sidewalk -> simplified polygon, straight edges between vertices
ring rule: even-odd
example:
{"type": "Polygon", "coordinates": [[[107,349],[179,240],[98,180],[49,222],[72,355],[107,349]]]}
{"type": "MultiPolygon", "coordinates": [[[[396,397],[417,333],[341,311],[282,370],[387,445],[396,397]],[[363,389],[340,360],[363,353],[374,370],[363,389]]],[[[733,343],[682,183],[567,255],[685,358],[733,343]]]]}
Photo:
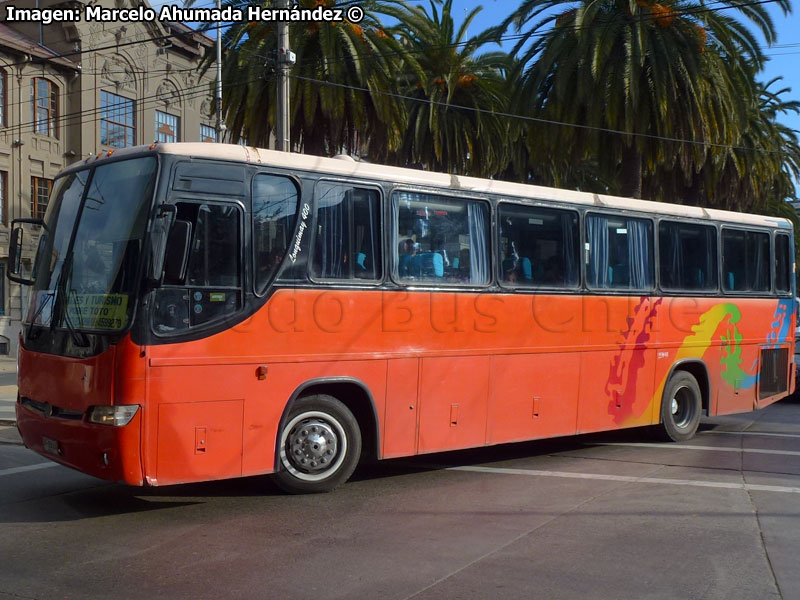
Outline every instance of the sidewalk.
{"type": "MultiPolygon", "coordinates": [[[[6,385],[0,385],[0,425],[5,424],[10,424],[15,422],[15,416],[14,405],[16,401],[17,393],[17,388],[16,384],[10,384],[6,385]]],[[[16,359],[4,357],[0,359],[0,374],[10,374],[16,372],[16,359]]],[[[0,442],[3,442],[2,435],[0,435],[0,442]]],[[[15,436],[17,431],[13,427],[15,436]]]]}
{"type": "Polygon", "coordinates": [[[17,430],[15,425],[8,425],[0,424],[0,444],[16,444],[21,445],[22,441],[17,430]]]}

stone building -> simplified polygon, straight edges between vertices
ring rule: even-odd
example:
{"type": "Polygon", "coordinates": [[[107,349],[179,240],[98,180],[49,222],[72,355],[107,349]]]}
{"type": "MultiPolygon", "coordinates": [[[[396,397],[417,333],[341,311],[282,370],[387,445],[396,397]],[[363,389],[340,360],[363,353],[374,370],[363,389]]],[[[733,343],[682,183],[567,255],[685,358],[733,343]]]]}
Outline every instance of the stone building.
{"type": "MultiPolygon", "coordinates": [[[[0,22],[0,199],[2,218],[0,230],[0,353],[15,353],[22,315],[27,303],[27,290],[5,279],[10,223],[13,218],[44,215],[53,179],[62,168],[91,154],[110,149],[159,141],[215,141],[212,105],[215,69],[202,74],[198,68],[213,40],[180,23],[140,22],[102,22],[84,21],[60,23],[0,22]]],[[[89,1],[13,0],[15,8],[83,8],[89,1]]],[[[124,9],[147,3],[140,0],[93,0],[91,4],[124,9]]],[[[27,244],[22,256],[30,257],[35,249],[27,244]]],[[[4,14],[4,2],[0,2],[0,14],[4,14]]]]}

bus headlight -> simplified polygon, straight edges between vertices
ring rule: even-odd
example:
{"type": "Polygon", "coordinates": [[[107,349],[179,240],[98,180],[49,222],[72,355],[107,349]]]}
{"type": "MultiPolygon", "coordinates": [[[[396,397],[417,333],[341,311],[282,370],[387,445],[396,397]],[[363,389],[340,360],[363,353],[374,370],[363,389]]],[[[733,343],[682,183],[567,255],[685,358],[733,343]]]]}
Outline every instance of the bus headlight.
{"type": "Polygon", "coordinates": [[[90,408],[88,412],[88,421],[91,423],[113,426],[125,426],[132,420],[139,408],[139,405],[119,405],[117,406],[95,406],[90,408]]]}

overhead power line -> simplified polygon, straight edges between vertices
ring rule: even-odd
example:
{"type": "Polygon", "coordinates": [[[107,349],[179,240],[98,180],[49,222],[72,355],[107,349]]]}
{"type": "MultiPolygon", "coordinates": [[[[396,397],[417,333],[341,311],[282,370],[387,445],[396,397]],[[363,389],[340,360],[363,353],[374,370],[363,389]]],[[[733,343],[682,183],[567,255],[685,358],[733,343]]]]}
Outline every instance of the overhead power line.
{"type": "Polygon", "coordinates": [[[456,110],[460,110],[524,121],[614,134],[669,142],[760,153],[782,155],[787,153],[780,151],[770,151],[747,147],[662,136],[651,134],[626,132],[621,130],[565,122],[542,118],[452,104],[389,92],[379,91],[361,87],[335,83],[297,75],[290,75],[291,78],[321,85],[336,87],[372,94],[376,94],[433,106],[440,106],[456,110]]]}
{"type": "MultiPolygon", "coordinates": [[[[68,59],[90,53],[116,49],[149,42],[153,42],[182,37],[193,34],[201,34],[231,27],[231,24],[222,24],[212,25],[188,32],[178,32],[145,38],[141,40],[132,40],[90,49],[83,49],[59,54],[55,54],[51,57],[39,59],[45,61],[60,58],[68,59]]],[[[727,3],[723,0],[714,0],[711,4],[722,4],[722,6],[708,6],[692,8],[683,11],[666,13],[658,15],[641,15],[638,19],[644,22],[660,19],[671,16],[690,15],[728,10],[737,10],[753,6],[775,3],[782,0],[753,0],[732,5],[727,3]]],[[[540,37],[552,33],[548,31],[537,34],[528,34],[522,33],[498,37],[499,41],[519,40],[525,37],[540,37]]],[[[599,25],[609,24],[615,22],[610,20],[597,20],[581,28],[562,26],[564,30],[575,31],[599,25]]],[[[429,48],[429,50],[446,49],[468,44],[470,40],[465,41],[429,48]]],[[[30,61],[22,61],[15,63],[10,63],[4,66],[10,67],[28,64],[30,61]]],[[[364,54],[364,58],[372,55],[364,54]]],[[[392,26],[386,29],[392,30],[392,26]]]]}
{"type": "MultiPolygon", "coordinates": [[[[72,94],[98,90],[111,91],[107,89],[113,87],[113,83],[103,83],[93,87],[76,89],[71,91],[65,90],[55,95],[60,99],[65,99],[72,94]]],[[[175,70],[170,71],[162,70],[147,70],[149,71],[139,73],[138,82],[143,82],[163,77],[166,73],[175,72],[175,70]]],[[[29,97],[27,100],[15,101],[6,103],[7,110],[13,107],[20,106],[33,105],[29,97]]],[[[214,82],[209,80],[205,83],[209,85],[214,82]]],[[[197,71],[196,67],[186,71],[197,71]]],[[[113,91],[114,95],[121,95],[117,91],[113,91]]],[[[136,100],[136,98],[127,98],[125,99],[136,100]]],[[[47,78],[46,75],[40,78],[47,78]]],[[[93,74],[97,75],[99,72],[93,74]]]]}
{"type": "MultiPolygon", "coordinates": [[[[102,107],[93,107],[91,108],[57,116],[56,121],[63,126],[89,123],[98,121],[98,115],[108,108],[102,107]],[[93,117],[84,120],[83,117],[93,117]]],[[[198,98],[208,94],[208,81],[202,84],[184,89],[189,92],[182,95],[182,100],[189,100],[198,98]]],[[[142,107],[156,106],[161,100],[158,94],[152,94],[136,99],[136,107],[142,107]]],[[[43,118],[9,125],[9,129],[17,129],[34,131],[36,124],[42,122],[43,118]]],[[[258,77],[252,79],[228,84],[228,87],[237,87],[251,84],[260,81],[264,81],[264,77],[258,77]]]]}

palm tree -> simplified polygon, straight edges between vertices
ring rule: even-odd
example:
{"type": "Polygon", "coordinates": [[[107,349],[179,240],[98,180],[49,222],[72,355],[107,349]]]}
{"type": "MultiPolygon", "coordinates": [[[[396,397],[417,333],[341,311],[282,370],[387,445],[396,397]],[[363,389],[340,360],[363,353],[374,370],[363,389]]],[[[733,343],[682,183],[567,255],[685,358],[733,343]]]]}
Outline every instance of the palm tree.
{"type": "Polygon", "coordinates": [[[409,99],[405,102],[405,132],[398,150],[390,159],[397,164],[419,164],[429,169],[455,173],[488,176],[504,169],[508,162],[508,150],[513,140],[513,128],[506,117],[493,113],[506,111],[508,107],[508,90],[504,75],[509,66],[509,56],[500,52],[477,53],[491,39],[490,31],[468,38],[468,28],[482,8],[477,7],[468,13],[457,30],[451,12],[453,0],[445,0],[440,11],[435,1],[430,0],[430,13],[424,7],[404,5],[384,8],[385,12],[398,20],[400,24],[391,30],[403,47],[403,69],[398,86],[401,94],[409,99]]]}
{"type": "MultiPolygon", "coordinates": [[[[586,159],[597,159],[603,172],[618,174],[621,194],[640,197],[643,175],[665,164],[679,168],[687,178],[706,158],[709,143],[734,145],[739,141],[748,101],[753,95],[747,68],[749,64],[762,65],[764,59],[757,40],[742,23],[696,0],[524,0],[519,9],[501,26],[501,30],[513,24],[523,34],[515,49],[526,68],[521,96],[526,98],[530,114],[585,127],[581,128],[549,126],[550,135],[533,138],[536,132],[528,131],[528,146],[536,144],[544,137],[551,147],[576,163],[586,159]],[[694,140],[696,144],[676,144],[659,138],[694,140]]],[[[770,44],[774,38],[774,27],[763,5],[721,0],[756,25],[770,44]]],[[[789,11],[789,0],[777,0],[784,12],[789,11]]]]}
{"type": "MultiPolygon", "coordinates": [[[[342,151],[358,151],[365,145],[373,145],[376,154],[385,153],[399,144],[399,118],[390,97],[380,92],[392,89],[398,68],[400,49],[395,39],[386,33],[377,16],[384,3],[376,0],[369,5],[363,22],[295,23],[290,24],[290,47],[296,55],[296,62],[290,71],[291,145],[311,154],[331,155],[342,151]]],[[[267,145],[275,127],[276,103],[275,52],[277,45],[275,24],[270,22],[234,23],[224,36],[223,78],[226,90],[223,100],[224,119],[235,141],[244,136],[252,144],[267,145]]],[[[313,9],[321,0],[299,0],[300,7],[313,9]]],[[[351,1],[327,0],[328,7],[348,5],[351,1]]],[[[245,0],[231,0],[234,7],[250,4],[245,0]]],[[[263,5],[274,5],[268,0],[263,5]]]]}
{"type": "Polygon", "coordinates": [[[758,95],[749,101],[738,144],[734,146],[717,146],[710,148],[703,162],[698,164],[689,177],[684,177],[682,172],[666,162],[644,177],[644,186],[647,196],[657,200],[670,200],[679,199],[688,204],[699,205],[731,210],[755,212],[783,216],[785,200],[797,197],[793,181],[800,178],[800,148],[796,132],[778,122],[779,115],[789,112],[800,112],[800,102],[783,100],[782,96],[791,90],[786,88],[775,91],[771,88],[781,79],[777,78],[765,84],[753,80],[752,85],[758,95]]]}

